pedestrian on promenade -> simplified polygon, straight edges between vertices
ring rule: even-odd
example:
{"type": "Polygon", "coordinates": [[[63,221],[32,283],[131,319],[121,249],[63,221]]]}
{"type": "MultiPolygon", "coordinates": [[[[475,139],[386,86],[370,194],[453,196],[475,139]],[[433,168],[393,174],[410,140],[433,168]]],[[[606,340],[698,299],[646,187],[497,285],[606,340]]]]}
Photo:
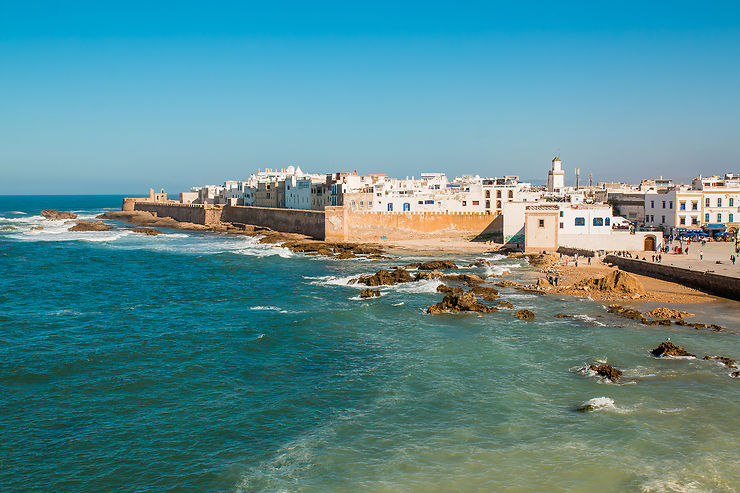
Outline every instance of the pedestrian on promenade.
{"type": "Polygon", "coordinates": [[[735,265],[736,258],[735,255],[731,255],[730,259],[733,265],[735,265]]]}
{"type": "Polygon", "coordinates": [[[700,259],[701,260],[703,260],[703,250],[701,250],[699,251],[700,259]]]}
{"type": "Polygon", "coordinates": [[[688,255],[689,253],[689,249],[688,244],[685,250],[685,254],[688,255]]]}
{"type": "Polygon", "coordinates": [[[591,257],[588,257],[588,265],[591,265],[591,257]]]}

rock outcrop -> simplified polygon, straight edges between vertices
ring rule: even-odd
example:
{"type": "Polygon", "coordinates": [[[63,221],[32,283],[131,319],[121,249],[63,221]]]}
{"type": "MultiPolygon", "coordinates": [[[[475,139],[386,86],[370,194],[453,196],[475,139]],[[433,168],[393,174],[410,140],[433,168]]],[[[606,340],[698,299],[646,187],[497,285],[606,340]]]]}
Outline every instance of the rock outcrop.
{"type": "Polygon", "coordinates": [[[635,277],[623,271],[618,270],[614,270],[603,277],[587,279],[575,285],[576,287],[605,292],[623,295],[642,297],[648,293],[640,281],[635,277]]]}
{"type": "Polygon", "coordinates": [[[78,221],[75,225],[68,229],[68,231],[77,232],[105,231],[113,230],[113,227],[101,221],[78,221]]]}
{"type": "Polygon", "coordinates": [[[476,259],[475,261],[469,264],[468,263],[468,267],[490,267],[491,265],[490,261],[489,261],[485,259],[476,259]]]}
{"type": "Polygon", "coordinates": [[[495,283],[494,284],[495,286],[504,287],[523,287],[523,285],[522,284],[515,281],[507,280],[503,280],[495,283]]]}
{"type": "Polygon", "coordinates": [[[378,290],[373,290],[368,288],[362,290],[360,296],[362,298],[380,297],[382,293],[378,290]]]}
{"type": "Polygon", "coordinates": [[[613,382],[619,381],[618,380],[623,373],[621,370],[615,368],[610,365],[606,364],[594,365],[596,364],[590,364],[588,369],[597,373],[597,374],[610,380],[613,382]]]}
{"type": "Polygon", "coordinates": [[[409,269],[412,268],[416,268],[420,270],[428,270],[451,269],[458,269],[457,265],[453,261],[449,260],[437,260],[420,263],[414,263],[406,265],[405,268],[409,269]]]}
{"type": "Polygon", "coordinates": [[[687,312],[678,310],[671,309],[666,307],[657,307],[653,309],[642,313],[644,317],[656,318],[665,319],[682,319],[687,316],[692,316],[695,314],[687,312]]]}
{"type": "Polygon", "coordinates": [[[441,280],[448,281],[459,282],[466,285],[473,287],[484,282],[483,278],[477,275],[473,274],[450,274],[442,276],[441,280]]]}
{"type": "Polygon", "coordinates": [[[680,346],[678,346],[669,341],[665,341],[656,348],[650,351],[655,357],[674,356],[680,356],[695,357],[695,355],[687,352],[685,349],[680,346]]]}
{"type": "Polygon", "coordinates": [[[438,286],[437,285],[436,291],[442,293],[450,293],[461,294],[465,291],[460,287],[452,286],[450,286],[442,284],[438,286]]]}
{"type": "Polygon", "coordinates": [[[371,275],[361,276],[358,278],[350,280],[351,284],[357,283],[364,284],[368,286],[393,285],[396,284],[410,282],[414,280],[407,270],[401,268],[397,268],[392,272],[382,269],[375,274],[371,275]]]}
{"type": "Polygon", "coordinates": [[[128,230],[137,233],[145,234],[149,236],[155,236],[161,234],[162,234],[162,232],[156,229],[152,228],[125,228],[128,230]]]}
{"type": "Polygon", "coordinates": [[[553,255],[544,253],[527,253],[515,252],[507,255],[508,258],[512,258],[516,259],[527,258],[530,265],[537,267],[546,267],[553,264],[557,261],[557,257],[553,255]]]}
{"type": "Polygon", "coordinates": [[[556,318],[571,318],[572,316],[567,314],[559,313],[553,316],[556,318]]]}
{"type": "Polygon", "coordinates": [[[475,296],[472,292],[467,292],[462,294],[452,293],[448,293],[442,301],[431,306],[427,309],[427,313],[432,314],[437,314],[449,312],[468,312],[468,311],[485,313],[498,311],[496,307],[490,307],[478,302],[475,296]]]}
{"type": "Polygon", "coordinates": [[[514,307],[512,303],[508,301],[502,300],[501,300],[496,303],[498,307],[503,308],[513,309],[514,307]]]}
{"type": "Polygon", "coordinates": [[[696,322],[687,322],[682,319],[678,319],[674,324],[681,326],[689,326],[694,328],[698,330],[705,329],[710,329],[716,332],[722,331],[724,329],[720,326],[715,324],[707,324],[696,322]]]}
{"type": "Polygon", "coordinates": [[[42,226],[33,226],[29,229],[33,231],[34,230],[44,230],[44,227],[42,226]]]}
{"type": "Polygon", "coordinates": [[[439,279],[445,276],[441,271],[437,270],[431,271],[423,271],[417,272],[416,277],[415,275],[415,280],[420,280],[439,279]]]}
{"type": "Polygon", "coordinates": [[[76,219],[78,216],[74,213],[50,209],[48,210],[42,210],[40,214],[48,220],[59,220],[76,219]]]}
{"type": "Polygon", "coordinates": [[[528,310],[520,310],[516,312],[513,315],[522,320],[534,320],[535,316],[534,313],[528,310]]]}
{"type": "Polygon", "coordinates": [[[1,228],[0,227],[0,231],[10,231],[17,230],[17,228],[13,226],[6,226],[1,228]]]}
{"type": "Polygon", "coordinates": [[[472,293],[486,301],[494,301],[499,297],[498,292],[495,288],[491,287],[483,286],[476,286],[471,289],[472,293]]]}

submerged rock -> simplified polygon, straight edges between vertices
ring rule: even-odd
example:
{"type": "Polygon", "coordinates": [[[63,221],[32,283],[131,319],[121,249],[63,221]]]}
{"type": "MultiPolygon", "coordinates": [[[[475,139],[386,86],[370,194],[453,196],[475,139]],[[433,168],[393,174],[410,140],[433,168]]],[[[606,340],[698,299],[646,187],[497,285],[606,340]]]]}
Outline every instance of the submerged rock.
{"type": "Polygon", "coordinates": [[[467,311],[480,312],[484,313],[497,311],[496,307],[490,307],[478,302],[475,296],[472,292],[460,293],[448,293],[442,301],[431,306],[427,309],[427,313],[432,314],[438,314],[448,312],[463,312],[467,311]]]}
{"type": "Polygon", "coordinates": [[[31,230],[44,230],[44,227],[40,226],[34,226],[29,229],[31,230]]]}
{"type": "Polygon", "coordinates": [[[491,266],[491,262],[485,259],[476,259],[475,261],[469,264],[468,263],[468,267],[489,267],[491,266]]]}
{"type": "Polygon", "coordinates": [[[56,220],[75,219],[78,217],[77,214],[69,212],[61,211],[51,209],[49,210],[42,210],[40,214],[49,220],[56,220]]]}
{"type": "Polygon", "coordinates": [[[716,332],[724,330],[721,326],[714,324],[707,324],[695,322],[686,322],[682,319],[678,319],[675,323],[680,326],[689,326],[694,328],[698,330],[705,329],[711,329],[716,332]]]}
{"type": "Polygon", "coordinates": [[[728,367],[733,369],[737,369],[737,362],[729,357],[723,356],[716,356],[718,355],[713,356],[705,355],[704,360],[717,360],[719,361],[728,367]]]}
{"type": "Polygon", "coordinates": [[[669,341],[665,341],[656,348],[651,351],[651,355],[652,353],[655,357],[672,356],[680,356],[695,357],[695,355],[687,352],[680,346],[678,346],[669,341]]]}
{"type": "Polygon", "coordinates": [[[1,228],[0,227],[0,231],[8,231],[17,230],[17,228],[13,226],[6,226],[1,228]]]}
{"type": "Polygon", "coordinates": [[[113,227],[101,221],[78,221],[75,225],[68,229],[68,231],[78,232],[101,231],[108,231],[114,228],[113,227]]]}
{"type": "Polygon", "coordinates": [[[567,314],[559,313],[554,316],[556,318],[571,318],[572,316],[567,314]]]}
{"type": "Polygon", "coordinates": [[[502,308],[506,308],[513,309],[514,307],[512,303],[508,301],[502,300],[496,302],[497,305],[502,308]]]}
{"type": "Polygon", "coordinates": [[[534,320],[535,316],[535,314],[528,310],[524,309],[516,312],[513,314],[518,318],[524,320],[534,320]]]}
{"type": "Polygon", "coordinates": [[[362,290],[360,296],[361,298],[380,297],[382,293],[378,290],[373,290],[368,288],[362,290]]]}
{"type": "Polygon", "coordinates": [[[614,382],[618,381],[623,372],[620,370],[615,368],[610,365],[606,364],[594,365],[596,364],[589,364],[589,369],[595,372],[599,375],[608,379],[614,382]]]}
{"type": "Polygon", "coordinates": [[[504,280],[494,283],[494,285],[501,287],[521,287],[524,286],[520,283],[514,281],[508,280],[504,280]]]}

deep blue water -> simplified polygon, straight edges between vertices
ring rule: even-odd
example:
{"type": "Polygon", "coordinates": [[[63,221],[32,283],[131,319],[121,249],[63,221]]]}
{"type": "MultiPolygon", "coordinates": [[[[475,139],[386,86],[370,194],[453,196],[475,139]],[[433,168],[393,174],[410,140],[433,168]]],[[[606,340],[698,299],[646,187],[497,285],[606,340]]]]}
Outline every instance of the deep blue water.
{"type": "MultiPolygon", "coordinates": [[[[695,360],[655,360],[647,351],[668,337],[694,352],[740,357],[740,312],[735,302],[695,308],[729,329],[719,333],[676,327],[646,327],[609,316],[600,302],[534,296],[502,288],[502,298],[536,313],[535,323],[516,320],[508,310],[486,315],[425,315],[424,308],[441,299],[434,281],[387,288],[381,298],[360,301],[358,288],[345,283],[351,276],[410,261],[337,261],[295,254],[242,237],[174,231],[152,238],[118,228],[110,232],[70,233],[63,221],[44,221],[37,213],[44,208],[79,211],[83,218],[120,207],[121,196],[0,197],[0,225],[19,228],[0,234],[0,491],[609,491],[736,491],[739,482],[740,382],[718,363],[695,360]],[[581,373],[580,366],[603,359],[625,370],[624,384],[615,385],[581,373]],[[588,400],[603,397],[604,407],[590,414],[572,410],[588,400]],[[576,321],[552,318],[558,311],[582,315],[576,321]]],[[[516,280],[529,279],[535,271],[522,262],[489,255],[495,268],[510,267],[516,280]]]]}

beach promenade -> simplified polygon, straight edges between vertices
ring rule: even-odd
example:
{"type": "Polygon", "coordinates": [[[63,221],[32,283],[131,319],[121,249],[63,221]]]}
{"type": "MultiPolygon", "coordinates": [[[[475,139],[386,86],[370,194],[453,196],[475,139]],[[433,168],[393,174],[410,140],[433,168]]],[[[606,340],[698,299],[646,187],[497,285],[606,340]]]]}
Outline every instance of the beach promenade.
{"type": "MultiPolygon", "coordinates": [[[[740,277],[740,259],[733,265],[730,259],[731,255],[735,255],[735,246],[734,242],[708,242],[703,246],[699,243],[693,243],[689,245],[689,254],[673,254],[675,253],[662,254],[662,264],[703,272],[711,272],[725,276],[740,277]],[[703,253],[703,259],[700,259],[700,252],[703,253]]],[[[647,260],[652,261],[652,255],[640,255],[647,260]]],[[[679,244],[675,240],[671,247],[679,244]]]]}

